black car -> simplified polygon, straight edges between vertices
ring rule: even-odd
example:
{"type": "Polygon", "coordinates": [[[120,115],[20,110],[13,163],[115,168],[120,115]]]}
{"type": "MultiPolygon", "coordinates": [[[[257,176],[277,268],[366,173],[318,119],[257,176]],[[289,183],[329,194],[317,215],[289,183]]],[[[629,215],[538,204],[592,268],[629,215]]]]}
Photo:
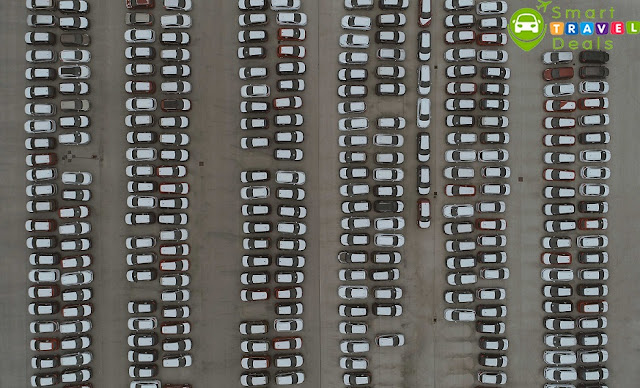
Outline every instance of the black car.
{"type": "Polygon", "coordinates": [[[605,201],[580,201],[578,204],[578,210],[582,213],[605,213],[608,205],[605,205],[605,201]]]}
{"type": "Polygon", "coordinates": [[[510,77],[510,72],[503,67],[496,67],[486,66],[481,68],[481,77],[488,79],[496,79],[505,80],[510,77]]]}
{"type": "Polygon", "coordinates": [[[602,51],[594,51],[588,50],[586,51],[581,51],[579,55],[579,61],[582,63],[588,63],[605,64],[609,59],[609,53],[602,51]]]}
{"type": "Polygon", "coordinates": [[[480,134],[480,142],[483,144],[507,144],[509,141],[509,135],[503,132],[484,132],[480,134]]]}
{"type": "Polygon", "coordinates": [[[579,74],[580,78],[585,79],[594,78],[599,79],[606,78],[609,74],[609,69],[604,66],[582,66],[579,70],[579,74]]]}
{"type": "Polygon", "coordinates": [[[90,36],[85,33],[64,33],[60,35],[60,43],[64,46],[76,47],[85,46],[89,46],[91,42],[90,36]]]}
{"type": "Polygon", "coordinates": [[[385,213],[392,212],[397,213],[402,211],[404,207],[403,201],[391,200],[378,200],[374,202],[374,209],[376,212],[385,213]]]}

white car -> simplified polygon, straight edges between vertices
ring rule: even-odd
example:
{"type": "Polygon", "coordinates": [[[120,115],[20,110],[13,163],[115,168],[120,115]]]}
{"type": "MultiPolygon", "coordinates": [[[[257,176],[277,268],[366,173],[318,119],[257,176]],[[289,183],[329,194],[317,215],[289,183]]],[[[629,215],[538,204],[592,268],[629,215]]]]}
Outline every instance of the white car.
{"type": "Polygon", "coordinates": [[[77,272],[72,272],[64,273],[60,278],[61,284],[64,286],[75,286],[89,284],[93,281],[93,272],[89,270],[84,270],[77,272]]]}
{"type": "Polygon", "coordinates": [[[575,163],[576,158],[574,153],[564,152],[545,152],[543,159],[546,164],[554,164],[571,163],[575,163]]]}
{"type": "Polygon", "coordinates": [[[545,367],[544,370],[544,376],[548,381],[559,382],[569,382],[576,381],[578,376],[575,368],[571,367],[545,367]]]}
{"type": "Polygon", "coordinates": [[[342,34],[339,39],[339,43],[340,47],[347,48],[369,48],[369,36],[362,34],[342,34]]]}
{"type": "Polygon", "coordinates": [[[155,36],[155,31],[151,29],[130,29],[125,31],[124,38],[127,43],[151,43],[155,42],[156,37],[155,36]]]}
{"type": "Polygon", "coordinates": [[[585,166],[580,169],[580,174],[583,179],[609,179],[611,175],[611,170],[607,167],[601,167],[585,166]]]}
{"type": "Polygon", "coordinates": [[[581,162],[602,162],[602,163],[610,161],[611,157],[611,153],[609,150],[599,149],[587,149],[589,150],[584,150],[580,152],[579,156],[581,162]]]}
{"type": "Polygon", "coordinates": [[[444,205],[442,212],[444,217],[449,218],[472,217],[474,216],[474,210],[473,205],[466,204],[462,204],[458,205],[454,204],[455,205],[444,205]]]}
{"type": "Polygon", "coordinates": [[[476,4],[476,13],[479,15],[494,15],[503,14],[507,12],[508,6],[506,1],[484,1],[476,4]]]}
{"type": "Polygon", "coordinates": [[[295,12],[279,12],[276,16],[276,24],[283,26],[305,26],[307,23],[307,16],[305,13],[295,12]]]}
{"type": "Polygon", "coordinates": [[[361,101],[352,101],[350,102],[340,102],[338,105],[338,111],[340,114],[361,113],[365,111],[366,111],[366,106],[365,102],[361,101]]]}
{"type": "Polygon", "coordinates": [[[374,134],[373,141],[374,145],[385,147],[401,147],[404,143],[404,139],[403,135],[379,134],[374,134]]]}
{"type": "Polygon", "coordinates": [[[191,27],[192,23],[191,16],[184,14],[178,13],[174,14],[161,15],[161,24],[162,28],[169,29],[179,28],[182,29],[191,27]]]}
{"type": "Polygon", "coordinates": [[[343,29],[348,30],[356,30],[367,31],[371,29],[371,19],[370,17],[354,15],[344,15],[341,20],[341,25],[343,29]]]}
{"type": "Polygon", "coordinates": [[[546,350],[543,354],[543,359],[546,364],[553,365],[574,365],[577,361],[576,352],[567,350],[546,350]]]}
{"type": "Polygon", "coordinates": [[[542,280],[550,282],[565,282],[572,281],[574,277],[574,273],[572,269],[554,268],[546,268],[541,271],[541,276],[542,280]]]}
{"type": "Polygon", "coordinates": [[[478,62],[502,63],[508,62],[508,54],[506,50],[490,50],[484,49],[482,50],[478,50],[477,53],[476,58],[478,62]]]}
{"type": "Polygon", "coordinates": [[[300,171],[286,171],[278,170],[276,173],[275,181],[280,184],[303,185],[306,180],[306,176],[304,172],[300,171]]]}
{"type": "Polygon", "coordinates": [[[577,244],[579,248],[596,249],[600,249],[608,247],[608,237],[605,235],[589,235],[587,236],[579,236],[577,239],[577,244]]]}
{"type": "Polygon", "coordinates": [[[84,63],[89,62],[91,58],[91,54],[89,50],[74,49],[76,50],[61,50],[59,54],[60,60],[64,62],[73,63],[84,63]]]}
{"type": "Polygon", "coordinates": [[[579,186],[579,191],[581,195],[586,196],[592,196],[605,197],[609,195],[610,189],[607,184],[584,183],[579,186]]]}
{"type": "Polygon", "coordinates": [[[552,84],[548,84],[544,86],[543,91],[544,96],[551,98],[557,97],[568,96],[574,94],[575,90],[575,86],[570,83],[556,83],[552,84]]]}
{"type": "Polygon", "coordinates": [[[244,59],[263,58],[267,55],[264,47],[258,46],[252,46],[246,47],[242,46],[238,48],[238,59],[244,59]]]}
{"type": "Polygon", "coordinates": [[[609,85],[607,81],[581,81],[579,85],[579,90],[581,94],[601,94],[603,95],[608,93],[609,89],[609,85]]]}
{"type": "Polygon", "coordinates": [[[444,316],[445,320],[453,322],[459,322],[476,321],[476,314],[475,310],[469,309],[444,309],[444,316]]]}
{"type": "Polygon", "coordinates": [[[445,153],[445,161],[450,163],[465,162],[472,162],[476,161],[477,156],[476,155],[476,151],[471,149],[456,149],[452,150],[447,150],[445,153]]]}
{"type": "Polygon", "coordinates": [[[190,93],[192,89],[191,83],[187,81],[178,80],[180,81],[176,81],[164,82],[161,85],[161,91],[165,93],[186,94],[190,93]]]}
{"type": "Polygon", "coordinates": [[[260,98],[269,97],[270,93],[270,87],[264,84],[249,84],[241,86],[241,96],[244,98],[260,98]]]}
{"type": "Polygon", "coordinates": [[[48,63],[56,61],[56,56],[54,50],[39,49],[41,50],[30,50],[26,52],[26,60],[31,63],[48,63]]]}
{"type": "Polygon", "coordinates": [[[542,238],[541,244],[543,248],[548,249],[556,249],[571,248],[572,244],[572,241],[570,237],[565,237],[547,236],[542,238]]]}
{"type": "Polygon", "coordinates": [[[573,53],[570,51],[555,51],[551,52],[545,52],[542,57],[543,64],[556,64],[569,63],[573,61],[573,53]]]}
{"type": "Polygon", "coordinates": [[[173,355],[169,355],[162,358],[162,366],[166,368],[188,367],[192,365],[192,356],[189,354],[177,354],[173,355]]]}
{"type": "Polygon", "coordinates": [[[476,50],[472,48],[453,48],[445,51],[444,57],[447,62],[454,62],[471,61],[476,58],[476,50]]]}
{"type": "Polygon", "coordinates": [[[480,383],[487,384],[498,384],[502,385],[506,384],[507,380],[507,374],[502,371],[478,371],[477,375],[477,379],[480,383]]]}

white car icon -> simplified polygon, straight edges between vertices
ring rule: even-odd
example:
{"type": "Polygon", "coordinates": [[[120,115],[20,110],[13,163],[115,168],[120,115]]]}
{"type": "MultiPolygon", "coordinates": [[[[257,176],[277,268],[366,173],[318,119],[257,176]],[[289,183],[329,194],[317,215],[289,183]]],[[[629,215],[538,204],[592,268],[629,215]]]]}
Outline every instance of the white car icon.
{"type": "Polygon", "coordinates": [[[519,33],[523,31],[526,31],[534,33],[539,33],[539,25],[543,22],[537,18],[535,14],[529,13],[524,13],[519,15],[515,21],[515,25],[514,30],[515,33],[519,33]]]}

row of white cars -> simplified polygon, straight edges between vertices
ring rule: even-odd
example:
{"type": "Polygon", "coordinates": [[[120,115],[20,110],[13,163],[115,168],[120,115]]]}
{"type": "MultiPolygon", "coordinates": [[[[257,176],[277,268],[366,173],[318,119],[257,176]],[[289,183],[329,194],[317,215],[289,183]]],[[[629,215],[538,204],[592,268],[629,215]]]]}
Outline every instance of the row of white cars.
{"type": "Polygon", "coordinates": [[[507,42],[505,14],[508,8],[506,1],[446,0],[443,6],[448,13],[445,19],[445,42],[452,47],[445,51],[444,58],[448,64],[446,75],[449,81],[444,91],[451,96],[444,102],[447,113],[444,124],[452,131],[447,134],[444,158],[448,164],[443,171],[444,178],[449,181],[444,188],[445,195],[455,203],[443,205],[443,214],[447,221],[443,226],[443,232],[451,238],[446,241],[445,248],[450,255],[446,258],[447,282],[451,288],[444,293],[445,303],[452,305],[444,311],[446,321],[475,321],[476,329],[482,336],[479,342],[481,352],[477,358],[481,368],[477,373],[477,380],[482,384],[506,385],[507,373],[500,369],[508,365],[508,340],[505,336],[505,319],[507,314],[505,281],[509,276],[509,270],[506,266],[506,222],[504,215],[506,208],[504,197],[510,194],[510,169],[507,165],[509,157],[507,146],[509,140],[507,112],[509,108],[509,87],[510,69],[503,66],[508,60],[508,54],[504,47],[507,42]],[[476,183],[477,162],[481,165],[479,177],[484,181],[476,183]],[[478,87],[473,80],[480,74],[484,82],[478,87]],[[465,202],[464,198],[472,199],[477,195],[484,197],[474,202],[465,202]],[[479,117],[472,114],[478,107],[482,112],[479,117]],[[482,95],[478,101],[475,96],[478,91],[482,95]],[[478,281],[483,282],[482,287],[475,286],[478,281]],[[475,127],[480,127],[482,133],[477,133],[475,127]]]}
{"type": "Polygon", "coordinates": [[[241,148],[247,152],[272,152],[276,168],[275,172],[260,166],[250,166],[240,174],[242,186],[240,194],[243,203],[241,211],[244,217],[242,246],[246,253],[241,259],[243,270],[240,279],[243,286],[240,297],[243,302],[266,301],[273,296],[276,300],[274,305],[275,319],[267,320],[253,316],[240,324],[240,332],[246,337],[240,345],[242,353],[241,366],[244,370],[240,377],[241,386],[295,385],[303,384],[305,380],[302,349],[304,322],[303,290],[307,226],[305,220],[307,214],[305,185],[308,177],[299,167],[303,158],[304,126],[303,103],[306,67],[304,62],[307,52],[305,47],[307,16],[302,10],[302,0],[239,0],[238,58],[240,63],[239,78],[246,83],[241,87],[241,148]],[[265,57],[277,56],[275,84],[268,82],[271,70],[267,67],[265,57]],[[266,133],[271,127],[275,127],[273,138],[266,133]],[[267,338],[270,328],[276,337],[267,338]],[[268,21],[275,17],[275,26],[268,21]],[[277,45],[268,44],[277,39],[277,45]],[[278,218],[271,222],[273,214],[278,218]],[[271,272],[273,264],[278,268],[271,272]],[[271,111],[276,114],[270,119],[271,111]],[[269,252],[275,248],[275,255],[269,252]],[[268,371],[273,368],[274,375],[268,371]]]}
{"type": "MultiPolygon", "coordinates": [[[[565,384],[571,387],[577,380],[600,387],[610,375],[605,363],[608,359],[608,352],[604,347],[609,339],[606,335],[608,303],[605,299],[608,294],[608,254],[605,250],[608,244],[606,233],[608,226],[606,198],[609,194],[609,186],[604,182],[611,174],[606,164],[611,158],[611,152],[602,145],[588,145],[579,151],[579,161],[570,147],[575,141],[557,146],[559,151],[546,152],[543,157],[548,167],[542,172],[547,185],[543,193],[546,200],[543,211],[548,218],[544,224],[545,235],[540,243],[544,249],[541,260],[544,265],[541,274],[544,284],[542,292],[545,299],[543,303],[545,334],[543,360],[547,365],[542,373],[549,384],[565,384]],[[579,178],[573,168],[576,161],[583,164],[579,178]],[[573,237],[579,231],[588,233],[575,236],[578,252],[574,252],[573,237]],[[576,207],[581,217],[575,220],[576,207]]],[[[609,116],[605,112],[609,105],[606,95],[610,86],[604,79],[610,71],[604,65],[608,59],[607,52],[580,52],[579,61],[587,66],[580,67],[580,92],[584,97],[573,101],[573,52],[546,52],[542,58],[544,65],[551,66],[542,73],[546,81],[563,81],[545,86],[543,92],[545,97],[555,97],[544,102],[545,111],[554,113],[543,121],[543,128],[552,130],[556,136],[576,139],[566,131],[575,132],[574,110],[584,114],[577,119],[580,129],[589,131],[609,124],[609,116]]]]}
{"type": "Polygon", "coordinates": [[[90,385],[93,355],[90,351],[93,307],[91,285],[93,278],[90,234],[92,226],[89,222],[91,191],[86,187],[92,183],[92,173],[80,171],[58,173],[58,154],[54,151],[57,146],[73,146],[89,144],[91,137],[85,130],[90,126],[89,117],[83,114],[91,108],[86,96],[89,92],[90,51],[80,47],[89,45],[90,39],[86,31],[89,27],[88,4],[84,1],[73,2],[62,0],[58,2],[27,0],[26,5],[28,10],[27,25],[34,29],[25,35],[25,42],[32,47],[25,53],[29,66],[24,74],[27,80],[25,114],[30,117],[23,127],[28,135],[24,145],[28,151],[26,163],[29,168],[26,174],[29,218],[24,227],[31,235],[25,244],[33,251],[29,256],[29,263],[34,267],[27,276],[31,284],[28,290],[29,301],[28,312],[36,319],[29,324],[31,334],[30,349],[36,353],[31,359],[31,367],[37,372],[30,377],[30,386],[39,387],[73,383],[83,387],[90,385]],[[65,187],[60,194],[65,205],[58,207],[58,178],[65,187]],[[63,97],[58,106],[55,99],[58,93],[63,97]],[[51,135],[59,130],[64,131],[55,138],[51,135]],[[51,82],[58,78],[62,81],[53,86],[51,82]],[[58,51],[55,45],[58,41],[63,47],[58,51]],[[50,66],[60,61],[57,70],[50,66]],[[58,27],[63,31],[60,35],[55,32],[58,27]]]}
{"type": "Polygon", "coordinates": [[[129,146],[124,155],[129,164],[126,169],[129,213],[125,214],[125,224],[135,229],[136,235],[126,238],[125,245],[130,251],[125,260],[130,267],[126,274],[127,281],[134,283],[159,283],[162,288],[159,308],[155,300],[130,300],[126,308],[130,315],[127,325],[131,332],[127,339],[130,349],[127,354],[131,387],[157,387],[160,383],[154,379],[159,372],[157,362],[164,368],[184,368],[193,365],[192,349],[194,344],[189,335],[192,330],[189,286],[191,262],[187,257],[192,251],[189,243],[188,216],[190,184],[186,180],[190,137],[185,131],[189,126],[188,112],[191,108],[191,100],[185,97],[192,92],[190,59],[192,53],[187,47],[192,37],[185,31],[192,26],[192,1],[163,0],[163,9],[168,12],[159,17],[160,32],[153,28],[155,17],[149,11],[153,2],[131,0],[125,3],[131,12],[126,16],[127,29],[124,35],[125,42],[129,44],[124,53],[129,62],[125,67],[125,73],[130,78],[123,87],[127,95],[125,125],[130,129],[125,138],[129,146]],[[154,80],[157,58],[160,62],[162,81],[158,89],[154,80]],[[154,45],[158,39],[162,46],[157,55],[154,45]],[[163,112],[157,123],[154,114],[158,109],[163,112]],[[159,103],[155,97],[157,91],[163,94],[159,103]],[[160,225],[159,233],[151,230],[156,224],[160,225]],[[160,133],[156,132],[154,127],[160,127],[160,133]],[[156,252],[162,257],[158,262],[156,252]],[[158,346],[163,354],[159,356],[158,346]]]}
{"type": "MultiPolygon", "coordinates": [[[[337,274],[341,284],[337,291],[342,303],[337,307],[341,319],[338,330],[345,337],[340,343],[341,356],[338,363],[344,371],[342,379],[346,387],[372,384],[368,353],[373,342],[380,347],[399,347],[405,345],[405,335],[393,332],[371,335],[369,325],[371,317],[400,317],[403,313],[402,299],[404,290],[396,284],[400,277],[401,249],[405,243],[404,230],[406,226],[404,194],[406,147],[415,138],[419,144],[418,158],[422,163],[429,160],[429,133],[421,132],[417,138],[403,134],[411,129],[412,120],[407,120],[402,113],[392,111],[395,100],[403,100],[409,91],[405,82],[407,53],[410,46],[405,31],[407,20],[406,12],[418,10],[420,30],[416,55],[419,62],[417,91],[426,111],[417,115],[418,126],[425,129],[429,123],[429,105],[430,77],[431,35],[427,28],[431,19],[431,1],[425,0],[412,4],[407,0],[344,0],[345,14],[341,19],[342,30],[338,43],[342,50],[337,57],[340,68],[337,76],[340,83],[337,93],[340,98],[337,108],[340,118],[338,122],[340,152],[338,157],[341,164],[339,176],[342,181],[339,191],[343,198],[340,242],[343,247],[338,256],[338,261],[344,265],[337,274]],[[367,104],[387,106],[379,117],[367,117],[367,104]],[[369,94],[368,80],[370,76],[375,79],[374,93],[369,94]],[[378,15],[371,15],[375,7],[378,15]]],[[[420,181],[418,190],[421,195],[428,194],[430,187],[428,166],[421,166],[416,170],[420,181]]],[[[428,209],[429,202],[425,201],[426,214],[419,223],[420,227],[428,227],[430,220],[428,209]]]]}

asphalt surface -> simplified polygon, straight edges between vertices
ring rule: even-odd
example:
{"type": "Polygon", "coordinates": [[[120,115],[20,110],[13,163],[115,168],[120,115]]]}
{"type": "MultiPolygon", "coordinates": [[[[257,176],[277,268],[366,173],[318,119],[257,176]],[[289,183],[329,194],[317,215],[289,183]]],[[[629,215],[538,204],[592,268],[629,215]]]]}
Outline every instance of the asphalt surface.
{"type": "MultiPolygon", "coordinates": [[[[247,305],[239,300],[241,264],[240,170],[259,167],[276,169],[270,152],[247,152],[240,149],[238,68],[236,35],[238,30],[236,2],[196,2],[191,36],[193,99],[189,170],[190,195],[189,222],[192,265],[191,300],[195,363],[190,369],[161,371],[162,382],[191,382],[195,387],[237,386],[241,374],[238,323],[245,319],[272,316],[272,303],[247,305]]],[[[135,231],[123,227],[126,204],[124,101],[124,4],[91,2],[91,23],[92,143],[58,166],[62,171],[83,170],[94,172],[92,212],[94,255],[93,380],[96,386],[124,386],[128,383],[126,355],[126,302],[131,299],[159,298],[160,288],[127,284],[124,239],[135,231]]],[[[415,227],[415,145],[405,145],[406,237],[399,285],[407,292],[402,301],[406,313],[398,319],[371,319],[372,332],[403,332],[408,344],[396,350],[373,347],[369,355],[375,387],[448,387],[472,386],[477,365],[477,335],[471,325],[446,323],[443,319],[445,281],[443,220],[439,212],[445,200],[440,172],[444,166],[444,76],[442,11],[435,5],[432,26],[432,122],[429,131],[432,137],[432,227],[425,231],[415,227]]],[[[338,368],[339,351],[337,277],[341,211],[339,194],[336,96],[340,26],[340,17],[346,13],[341,2],[306,2],[302,8],[309,16],[304,101],[305,135],[303,168],[307,173],[307,242],[304,293],[304,346],[306,387],[340,386],[343,371],[338,368]]],[[[509,143],[512,193],[507,199],[508,247],[510,278],[505,284],[508,292],[509,386],[542,386],[542,303],[539,255],[542,233],[542,153],[541,64],[538,58],[552,43],[547,40],[527,55],[509,43],[511,76],[509,143]]],[[[609,64],[611,135],[612,169],[609,222],[610,288],[608,317],[610,386],[633,387],[640,376],[637,365],[640,306],[634,299],[640,293],[634,236],[639,235],[640,206],[635,202],[640,183],[635,164],[636,148],[637,92],[629,83],[637,78],[640,53],[634,36],[616,37],[609,64]]],[[[31,374],[26,290],[28,266],[23,225],[26,218],[24,188],[24,88],[26,12],[23,2],[0,3],[2,44],[0,105],[5,123],[0,151],[6,158],[0,169],[0,216],[5,224],[0,240],[5,253],[5,270],[0,273],[0,343],[6,353],[0,366],[0,387],[23,387],[31,374]]],[[[407,15],[407,96],[368,106],[368,118],[387,112],[403,112],[411,124],[415,119],[415,15],[407,15]]],[[[629,0],[612,3],[621,19],[632,20],[640,18],[640,8],[629,0]]],[[[274,49],[270,49],[266,64],[271,70],[276,62],[274,49]]],[[[580,1],[579,8],[600,7],[596,1],[580,1]]],[[[531,6],[530,2],[510,1],[510,7],[531,6]]],[[[406,131],[406,140],[414,139],[413,132],[406,131]]]]}

